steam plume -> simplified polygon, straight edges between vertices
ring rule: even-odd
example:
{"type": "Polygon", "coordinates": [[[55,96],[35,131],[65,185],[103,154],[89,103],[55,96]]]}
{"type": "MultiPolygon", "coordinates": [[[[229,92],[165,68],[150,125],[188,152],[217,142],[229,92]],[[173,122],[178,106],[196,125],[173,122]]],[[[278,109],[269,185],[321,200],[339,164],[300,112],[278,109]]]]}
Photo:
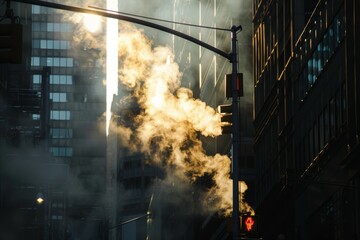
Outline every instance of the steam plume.
{"type": "MultiPolygon", "coordinates": [[[[126,133],[126,139],[133,139],[130,147],[135,150],[143,152],[149,155],[154,163],[164,166],[168,169],[185,183],[193,183],[199,178],[207,175],[212,177],[214,185],[206,194],[204,201],[209,209],[222,211],[225,215],[229,215],[232,209],[232,181],[229,177],[230,159],[224,155],[207,156],[199,139],[199,135],[214,137],[221,134],[220,117],[214,110],[203,102],[192,97],[192,90],[180,87],[181,75],[178,65],[172,61],[174,57],[170,49],[165,47],[152,47],[151,41],[147,39],[143,32],[128,24],[123,24],[120,29],[121,33],[119,40],[119,55],[121,62],[119,72],[120,80],[136,98],[141,109],[140,114],[134,117],[136,128],[132,130],[123,126],[119,126],[121,132],[126,133]]],[[[241,207],[247,207],[246,211],[254,211],[246,204],[242,202],[241,207]]],[[[241,183],[241,190],[245,191],[247,187],[245,183],[241,183]]]]}
{"type": "MultiPolygon", "coordinates": [[[[116,130],[121,134],[123,144],[130,149],[143,152],[149,155],[154,164],[162,165],[170,172],[185,183],[193,183],[198,179],[206,175],[211,176],[214,183],[213,187],[208,190],[203,200],[206,209],[214,211],[221,211],[228,216],[232,210],[232,181],[229,176],[231,160],[226,156],[221,155],[207,156],[199,139],[199,135],[214,137],[221,134],[220,117],[214,110],[203,102],[192,97],[192,90],[180,87],[182,75],[177,64],[173,62],[174,57],[172,51],[165,47],[153,47],[151,42],[142,31],[129,24],[121,24],[118,50],[120,59],[119,80],[134,96],[141,109],[140,114],[134,118],[136,128],[119,125],[116,130]]],[[[88,44],[94,44],[99,39],[94,39],[94,34],[78,34],[77,36],[87,40],[88,44]]],[[[254,212],[241,196],[242,201],[240,205],[241,211],[254,212]]],[[[240,188],[243,195],[248,186],[242,181],[240,188]]],[[[103,38],[99,41],[104,43],[103,38]]]]}

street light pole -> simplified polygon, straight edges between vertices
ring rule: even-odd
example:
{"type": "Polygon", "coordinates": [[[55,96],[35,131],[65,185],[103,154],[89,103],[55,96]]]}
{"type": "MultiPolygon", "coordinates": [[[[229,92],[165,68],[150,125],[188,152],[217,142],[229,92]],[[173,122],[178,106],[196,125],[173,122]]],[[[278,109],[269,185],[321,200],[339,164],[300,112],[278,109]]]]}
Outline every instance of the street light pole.
{"type": "Polygon", "coordinates": [[[175,35],[201,46],[229,60],[232,64],[232,99],[233,121],[232,140],[233,148],[232,165],[233,173],[232,171],[233,185],[233,239],[235,240],[239,238],[240,229],[239,208],[239,152],[240,148],[239,127],[239,104],[238,87],[239,89],[237,78],[237,53],[236,49],[237,43],[237,32],[242,29],[241,25],[237,26],[232,26],[232,28],[228,30],[232,35],[232,52],[229,54],[221,50],[195,38],[183,33],[167,27],[140,19],[106,11],[102,11],[71,6],[38,0],[13,0],[11,1],[36,5],[58,9],[75,12],[78,12],[99,15],[104,17],[113,18],[142,25],[175,35]]]}

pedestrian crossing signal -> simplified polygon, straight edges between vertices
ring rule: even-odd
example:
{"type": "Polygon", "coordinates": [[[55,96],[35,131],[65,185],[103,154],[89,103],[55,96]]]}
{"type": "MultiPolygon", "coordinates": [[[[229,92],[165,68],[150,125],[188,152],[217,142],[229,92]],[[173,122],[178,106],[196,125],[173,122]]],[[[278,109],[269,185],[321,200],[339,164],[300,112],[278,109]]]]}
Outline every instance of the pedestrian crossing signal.
{"type": "Polygon", "coordinates": [[[241,229],[242,227],[242,232],[246,234],[246,235],[250,235],[254,234],[257,230],[257,220],[255,216],[251,215],[243,215],[242,218],[242,224],[241,229]]]}

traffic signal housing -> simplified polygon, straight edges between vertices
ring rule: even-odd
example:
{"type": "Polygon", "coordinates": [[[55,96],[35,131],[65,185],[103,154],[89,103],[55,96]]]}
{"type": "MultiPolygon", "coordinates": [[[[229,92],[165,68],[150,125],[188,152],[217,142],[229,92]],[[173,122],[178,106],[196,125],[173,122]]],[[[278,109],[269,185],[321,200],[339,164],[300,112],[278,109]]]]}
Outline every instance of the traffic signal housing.
{"type": "Polygon", "coordinates": [[[220,113],[221,117],[221,122],[222,134],[231,134],[232,132],[233,122],[232,109],[232,104],[227,104],[225,105],[219,105],[217,109],[218,113],[220,113]]]}
{"type": "MultiPolygon", "coordinates": [[[[243,90],[243,73],[237,73],[236,76],[236,90],[237,96],[235,97],[241,97],[244,95],[243,90]]],[[[226,74],[225,91],[225,95],[227,99],[232,98],[233,93],[232,88],[232,74],[226,74]]]]}

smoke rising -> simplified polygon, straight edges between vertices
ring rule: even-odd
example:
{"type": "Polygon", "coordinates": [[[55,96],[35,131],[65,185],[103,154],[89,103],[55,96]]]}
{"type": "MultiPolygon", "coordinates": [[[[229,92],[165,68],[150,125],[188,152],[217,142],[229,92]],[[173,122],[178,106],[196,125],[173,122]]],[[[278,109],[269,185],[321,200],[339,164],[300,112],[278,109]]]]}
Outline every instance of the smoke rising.
{"type": "MultiPolygon", "coordinates": [[[[185,184],[191,184],[206,175],[210,175],[214,184],[204,196],[204,209],[222,211],[225,215],[229,215],[232,209],[232,181],[229,176],[230,160],[226,155],[207,156],[199,139],[199,135],[214,137],[221,134],[220,115],[202,101],[193,98],[191,90],[180,86],[182,76],[178,66],[173,60],[174,58],[171,49],[161,46],[153,48],[151,42],[142,31],[129,24],[121,24],[119,44],[119,53],[120,61],[119,78],[121,82],[136,99],[141,109],[140,113],[134,119],[136,128],[132,129],[125,126],[119,126],[119,131],[125,133],[125,142],[129,143],[127,139],[132,139],[130,146],[133,150],[140,151],[148,155],[153,163],[163,166],[179,179],[185,184]]],[[[245,183],[242,183],[241,190],[246,191],[245,183]]],[[[253,211],[245,203],[240,205],[253,211]]]]}

